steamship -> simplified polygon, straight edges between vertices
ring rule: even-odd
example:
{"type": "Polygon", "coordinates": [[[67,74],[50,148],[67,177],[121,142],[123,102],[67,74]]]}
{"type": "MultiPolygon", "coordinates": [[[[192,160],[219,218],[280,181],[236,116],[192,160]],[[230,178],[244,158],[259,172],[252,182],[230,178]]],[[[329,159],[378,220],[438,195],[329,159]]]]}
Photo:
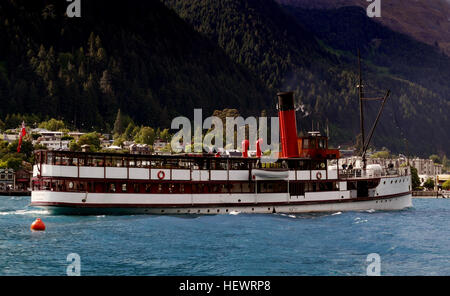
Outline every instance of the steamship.
{"type": "Polygon", "coordinates": [[[275,163],[262,162],[260,153],[253,157],[248,157],[248,142],[243,144],[242,155],[235,157],[211,154],[138,155],[134,154],[94,153],[62,151],[36,151],[33,171],[31,205],[45,208],[54,213],[69,214],[225,214],[238,212],[243,213],[292,213],[373,210],[399,210],[411,206],[411,180],[409,168],[395,170],[373,165],[345,169],[339,166],[339,150],[328,148],[328,138],[317,132],[311,132],[298,138],[297,133],[293,92],[278,93],[278,112],[280,125],[281,145],[280,157],[275,163]]]}

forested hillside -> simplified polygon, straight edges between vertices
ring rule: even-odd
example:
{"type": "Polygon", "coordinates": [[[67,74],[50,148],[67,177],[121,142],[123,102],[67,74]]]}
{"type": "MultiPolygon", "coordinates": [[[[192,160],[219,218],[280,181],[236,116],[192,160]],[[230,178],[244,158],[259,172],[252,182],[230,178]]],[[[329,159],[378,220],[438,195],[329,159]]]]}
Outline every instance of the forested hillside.
{"type": "Polygon", "coordinates": [[[56,117],[80,128],[95,128],[110,131],[119,107],[124,113],[131,115],[136,123],[154,126],[169,127],[172,118],[179,115],[192,116],[193,107],[202,107],[208,115],[218,108],[235,107],[241,109],[244,114],[253,114],[267,108],[272,98],[257,78],[246,69],[236,64],[215,44],[195,31],[184,21],[158,1],[82,1],[82,18],[68,18],[65,14],[68,3],[64,1],[48,0],[27,1],[23,0],[1,0],[0,5],[0,117],[3,121],[9,113],[36,114],[35,118],[56,117]]]}
{"type": "MultiPolygon", "coordinates": [[[[357,68],[356,49],[361,46],[363,57],[363,66],[367,96],[382,96],[388,88],[392,93],[374,139],[377,147],[385,146],[394,151],[406,151],[425,155],[430,148],[440,152],[448,151],[449,143],[448,137],[443,137],[449,124],[447,112],[449,105],[448,76],[449,67],[448,58],[431,47],[394,32],[369,19],[362,8],[352,8],[350,16],[346,12],[338,16],[325,10],[321,15],[312,11],[301,12],[290,7],[280,7],[272,1],[244,0],[211,1],[201,0],[165,0],[164,2],[198,30],[220,45],[235,61],[244,65],[256,72],[268,87],[277,90],[295,90],[297,98],[303,103],[309,116],[299,119],[299,126],[304,131],[310,129],[312,123],[321,123],[322,131],[328,122],[332,141],[336,145],[353,141],[359,130],[359,121],[357,90],[357,68]],[[431,148],[429,142],[435,145],[431,148]]],[[[379,103],[367,104],[367,130],[377,114],[379,103]]]]}
{"type": "MultiPolygon", "coordinates": [[[[119,1],[83,1],[82,17],[71,19],[64,15],[68,2],[55,0],[0,0],[0,118],[7,127],[17,127],[18,121],[26,115],[27,125],[51,117],[64,120],[69,127],[110,132],[118,110],[130,116],[136,123],[164,129],[169,127],[171,119],[179,115],[191,116],[195,107],[203,107],[205,116],[226,108],[238,110],[243,116],[258,115],[265,109],[269,115],[275,114],[276,91],[295,90],[297,103],[303,104],[303,110],[297,113],[299,129],[304,132],[319,124],[323,133],[328,125],[332,142],[335,146],[354,143],[359,130],[356,50],[361,47],[366,92],[369,97],[382,96],[388,88],[392,92],[373,141],[377,148],[386,147],[392,151],[427,156],[432,153],[449,154],[450,140],[448,136],[450,101],[449,79],[450,59],[435,48],[395,32],[368,18],[363,8],[345,8],[333,10],[306,10],[280,5],[272,0],[234,0],[212,1],[207,0],[119,1]]],[[[368,130],[378,110],[379,102],[372,102],[366,105],[368,130]]]]}

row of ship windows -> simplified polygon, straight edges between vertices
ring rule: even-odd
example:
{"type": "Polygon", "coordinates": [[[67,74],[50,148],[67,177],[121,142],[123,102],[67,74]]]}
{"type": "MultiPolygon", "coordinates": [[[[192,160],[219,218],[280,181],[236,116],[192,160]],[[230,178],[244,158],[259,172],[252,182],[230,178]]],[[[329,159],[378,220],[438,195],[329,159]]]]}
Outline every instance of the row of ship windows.
{"type": "MultiPolygon", "coordinates": [[[[395,183],[398,183],[407,182],[407,179],[397,179],[399,180],[395,179],[395,183]]],[[[393,184],[394,182],[394,180],[392,180],[391,179],[390,184],[393,184]]],[[[383,184],[386,184],[386,181],[383,181],[383,184]]]]}
{"type": "Polygon", "coordinates": [[[157,159],[142,159],[130,157],[111,156],[99,157],[92,156],[81,158],[62,156],[54,156],[50,154],[47,157],[41,156],[41,160],[37,161],[49,165],[72,166],[113,167],[126,167],[147,168],[170,169],[180,169],[223,170],[231,169],[232,170],[247,170],[251,168],[288,168],[299,170],[304,170],[325,169],[327,165],[326,161],[306,160],[280,160],[274,163],[261,163],[253,159],[214,158],[212,159],[208,158],[188,159],[183,158],[157,159]]]}
{"type": "MultiPolygon", "coordinates": [[[[47,180],[40,182],[33,182],[33,190],[45,190],[67,192],[81,192],[104,193],[255,193],[255,189],[260,193],[284,193],[288,192],[288,186],[287,182],[271,181],[260,181],[256,183],[250,182],[222,183],[138,183],[81,181],[58,180],[47,180]]],[[[311,182],[309,183],[293,183],[289,184],[289,193],[297,195],[302,194],[305,192],[329,191],[338,190],[338,184],[335,182],[311,182]]]]}

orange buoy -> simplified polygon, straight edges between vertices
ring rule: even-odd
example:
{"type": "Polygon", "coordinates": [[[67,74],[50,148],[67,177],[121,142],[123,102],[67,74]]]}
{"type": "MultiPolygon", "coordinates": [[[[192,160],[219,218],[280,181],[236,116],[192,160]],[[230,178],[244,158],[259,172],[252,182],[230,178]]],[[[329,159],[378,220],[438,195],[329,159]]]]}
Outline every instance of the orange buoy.
{"type": "Polygon", "coordinates": [[[31,225],[31,230],[42,231],[46,230],[45,229],[45,225],[43,221],[39,218],[37,218],[31,225]]]}

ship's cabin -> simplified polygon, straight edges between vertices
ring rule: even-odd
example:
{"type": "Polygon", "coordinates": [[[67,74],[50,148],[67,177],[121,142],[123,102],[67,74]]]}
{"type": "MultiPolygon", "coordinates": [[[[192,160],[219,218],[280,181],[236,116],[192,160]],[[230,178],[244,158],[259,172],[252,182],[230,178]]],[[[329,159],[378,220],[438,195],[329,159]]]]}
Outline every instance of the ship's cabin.
{"type": "Polygon", "coordinates": [[[298,138],[298,142],[299,156],[301,158],[324,159],[339,159],[339,149],[328,149],[328,138],[325,136],[323,136],[319,133],[321,132],[313,131],[308,133],[308,135],[304,136],[298,138]]]}

